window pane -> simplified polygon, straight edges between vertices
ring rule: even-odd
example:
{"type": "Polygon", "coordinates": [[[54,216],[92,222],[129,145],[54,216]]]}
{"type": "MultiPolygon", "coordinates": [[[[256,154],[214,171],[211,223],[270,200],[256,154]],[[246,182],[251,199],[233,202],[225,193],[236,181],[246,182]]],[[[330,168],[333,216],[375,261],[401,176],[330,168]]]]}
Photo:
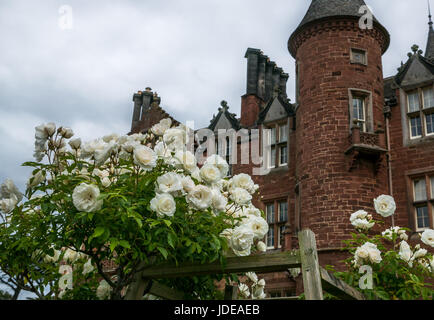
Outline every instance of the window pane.
{"type": "Polygon", "coordinates": [[[280,147],[280,165],[284,165],[288,163],[287,158],[287,148],[286,146],[284,147],[280,147]]]}
{"type": "Polygon", "coordinates": [[[422,207],[418,207],[416,208],[417,212],[417,227],[420,228],[428,228],[429,226],[429,222],[428,207],[426,206],[422,207]]]}
{"type": "Polygon", "coordinates": [[[416,92],[410,93],[409,92],[408,96],[409,112],[413,112],[418,111],[420,110],[418,93],[416,90],[416,92]]]}
{"type": "Polygon", "coordinates": [[[411,137],[413,138],[422,136],[422,128],[421,119],[420,117],[410,118],[411,133],[411,137]]]}
{"type": "Polygon", "coordinates": [[[427,88],[423,90],[424,106],[424,108],[427,108],[434,107],[434,98],[433,89],[431,88],[427,88]]]}
{"type": "Polygon", "coordinates": [[[274,146],[271,150],[270,155],[270,167],[274,168],[276,165],[276,149],[274,146]]]}
{"type": "Polygon", "coordinates": [[[226,156],[230,156],[232,153],[232,143],[229,137],[227,137],[226,140],[226,156]]]}
{"type": "Polygon", "coordinates": [[[352,61],[356,63],[366,64],[366,52],[362,51],[363,50],[352,49],[352,61]]]}
{"type": "Polygon", "coordinates": [[[287,142],[288,140],[288,125],[284,125],[279,127],[279,142],[287,142]]]}
{"type": "Polygon", "coordinates": [[[272,129],[271,127],[270,136],[270,144],[272,145],[276,144],[276,129],[274,126],[272,129]]]}
{"type": "Polygon", "coordinates": [[[353,98],[353,118],[358,120],[359,122],[360,128],[361,126],[362,131],[365,131],[365,120],[364,99],[359,97],[355,97],[357,98],[353,98]]]}
{"type": "Polygon", "coordinates": [[[434,114],[429,114],[431,115],[427,115],[426,118],[427,134],[434,134],[434,114]]]}
{"type": "Polygon", "coordinates": [[[271,205],[267,205],[266,211],[267,215],[267,222],[270,223],[274,223],[275,219],[273,218],[275,218],[274,211],[274,204],[269,204],[271,205]]]}
{"type": "Polygon", "coordinates": [[[431,184],[431,199],[434,199],[434,177],[432,177],[430,178],[431,184]]]}
{"type": "Polygon", "coordinates": [[[427,199],[426,188],[426,184],[425,179],[420,179],[422,180],[415,180],[414,183],[414,197],[415,201],[426,201],[427,199]]]}
{"type": "Polygon", "coordinates": [[[270,228],[267,235],[267,247],[272,247],[274,248],[275,241],[274,234],[274,228],[270,228]]]}
{"type": "Polygon", "coordinates": [[[279,222],[284,222],[288,221],[288,203],[286,202],[280,202],[279,205],[279,222]]]}

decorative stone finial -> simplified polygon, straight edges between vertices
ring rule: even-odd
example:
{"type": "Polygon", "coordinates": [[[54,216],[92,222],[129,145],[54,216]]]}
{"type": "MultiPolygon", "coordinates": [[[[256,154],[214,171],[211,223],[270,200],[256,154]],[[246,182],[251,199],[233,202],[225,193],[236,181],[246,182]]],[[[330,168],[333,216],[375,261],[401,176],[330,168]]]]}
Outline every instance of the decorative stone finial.
{"type": "Polygon", "coordinates": [[[419,46],[415,44],[415,45],[412,46],[411,49],[415,55],[419,49],[419,46]]]}
{"type": "Polygon", "coordinates": [[[147,92],[151,92],[152,90],[152,88],[148,87],[144,90],[147,92]]]}
{"type": "Polygon", "coordinates": [[[221,100],[221,105],[223,109],[223,111],[227,111],[229,108],[228,104],[224,99],[222,102],[221,100]]]}

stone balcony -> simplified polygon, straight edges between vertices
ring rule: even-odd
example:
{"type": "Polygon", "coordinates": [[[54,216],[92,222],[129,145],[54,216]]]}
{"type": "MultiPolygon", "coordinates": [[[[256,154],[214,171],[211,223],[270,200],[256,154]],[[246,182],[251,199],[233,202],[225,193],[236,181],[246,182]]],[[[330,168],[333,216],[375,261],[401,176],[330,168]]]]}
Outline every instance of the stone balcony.
{"type": "Polygon", "coordinates": [[[375,173],[377,173],[381,165],[383,159],[387,152],[385,131],[384,131],[379,124],[377,131],[374,133],[363,132],[358,124],[356,122],[351,130],[352,132],[349,137],[349,146],[344,153],[350,157],[349,166],[349,172],[356,168],[360,159],[365,159],[373,162],[375,173]]]}

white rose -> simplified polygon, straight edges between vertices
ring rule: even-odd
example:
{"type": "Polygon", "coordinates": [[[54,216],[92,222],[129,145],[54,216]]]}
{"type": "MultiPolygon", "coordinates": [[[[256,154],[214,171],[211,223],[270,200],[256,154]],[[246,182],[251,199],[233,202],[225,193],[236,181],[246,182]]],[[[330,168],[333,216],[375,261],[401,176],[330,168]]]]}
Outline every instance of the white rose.
{"type": "Polygon", "coordinates": [[[400,245],[400,250],[399,255],[401,259],[409,263],[413,254],[410,247],[406,241],[402,241],[400,245]]]}
{"type": "Polygon", "coordinates": [[[210,164],[205,164],[200,170],[200,175],[202,179],[202,180],[209,184],[212,184],[218,182],[221,178],[221,174],[219,169],[215,166],[210,164]]]}
{"type": "Polygon", "coordinates": [[[188,151],[177,151],[175,154],[174,159],[180,163],[186,171],[191,172],[193,172],[197,167],[197,161],[193,153],[192,153],[188,151]]]}
{"type": "Polygon", "coordinates": [[[250,207],[246,207],[242,209],[244,213],[248,216],[253,215],[251,216],[262,217],[261,211],[257,208],[252,205],[248,206],[250,207]]]}
{"type": "Polygon", "coordinates": [[[154,148],[154,150],[156,153],[158,157],[165,159],[169,159],[172,155],[170,151],[166,148],[164,143],[163,142],[159,142],[154,148]]]}
{"type": "Polygon", "coordinates": [[[258,278],[256,274],[257,273],[251,272],[247,272],[246,275],[251,281],[255,283],[258,282],[258,278]]]}
{"type": "Polygon", "coordinates": [[[85,159],[95,156],[95,153],[98,152],[102,151],[106,147],[106,143],[101,139],[97,139],[92,141],[84,143],[82,146],[81,152],[81,156],[84,160],[85,159]]]}
{"type": "Polygon", "coordinates": [[[365,219],[356,219],[352,224],[356,229],[361,230],[368,230],[372,228],[375,224],[374,222],[370,222],[365,219]]]}
{"type": "Polygon", "coordinates": [[[167,118],[162,120],[157,124],[152,127],[151,130],[152,133],[158,136],[163,136],[166,131],[171,127],[172,123],[171,119],[167,118]]]}
{"type": "Polygon", "coordinates": [[[248,298],[250,295],[250,291],[248,286],[242,283],[238,285],[238,287],[240,295],[245,298],[248,298]]]}
{"type": "Polygon", "coordinates": [[[247,174],[242,173],[233,177],[231,180],[232,184],[232,188],[241,188],[247,190],[250,194],[254,194],[255,192],[255,185],[251,177],[247,174]]]}
{"type": "Polygon", "coordinates": [[[151,210],[157,213],[157,216],[161,218],[168,217],[172,217],[176,211],[176,203],[172,195],[167,193],[163,193],[165,194],[156,194],[155,198],[152,199],[150,203],[151,210]]]}
{"type": "Polygon", "coordinates": [[[213,198],[213,194],[210,188],[207,187],[202,185],[199,185],[194,187],[192,191],[187,195],[187,201],[199,210],[205,210],[209,208],[211,206],[213,198]]]}
{"type": "Polygon", "coordinates": [[[128,139],[127,141],[121,144],[122,150],[130,154],[134,152],[134,149],[141,146],[141,144],[140,142],[133,139],[128,139]]]}
{"type": "Polygon", "coordinates": [[[171,150],[176,150],[183,149],[188,142],[188,137],[187,132],[183,130],[178,128],[173,128],[166,130],[166,131],[163,136],[163,140],[167,147],[171,150]]]}
{"type": "Polygon", "coordinates": [[[90,185],[85,183],[82,183],[75,188],[72,195],[73,201],[74,206],[80,211],[87,212],[94,212],[100,210],[102,206],[103,202],[102,200],[98,200],[99,194],[100,196],[100,191],[98,187],[94,185],[90,185]]]}
{"type": "Polygon", "coordinates": [[[428,229],[424,231],[421,236],[421,240],[423,243],[432,247],[434,247],[434,230],[430,229],[428,229]]]}
{"type": "Polygon", "coordinates": [[[14,198],[11,196],[15,196],[14,201],[16,197],[16,202],[20,202],[23,198],[23,195],[18,189],[14,183],[11,179],[6,179],[2,185],[0,187],[0,199],[7,199],[14,198]]]}
{"type": "Polygon", "coordinates": [[[74,134],[73,130],[70,128],[61,127],[60,129],[59,127],[59,132],[62,137],[66,139],[70,139],[74,134]]]}
{"type": "Polygon", "coordinates": [[[108,143],[105,144],[103,149],[96,150],[94,154],[94,157],[97,165],[101,165],[105,163],[112,153],[117,152],[119,145],[113,140],[108,143]]]}
{"type": "Polygon", "coordinates": [[[157,188],[157,192],[162,193],[168,193],[175,194],[175,196],[178,192],[183,190],[182,178],[183,177],[173,172],[169,172],[157,178],[157,183],[156,181],[157,188]]]}
{"type": "Polygon", "coordinates": [[[43,182],[45,181],[46,176],[44,175],[42,170],[40,170],[34,175],[32,175],[27,183],[27,188],[32,188],[37,186],[43,182]]]}
{"type": "Polygon", "coordinates": [[[96,292],[97,297],[101,300],[103,300],[109,297],[112,290],[111,286],[110,286],[106,280],[102,280],[99,284],[99,285],[96,292]]]}
{"type": "Polygon", "coordinates": [[[360,247],[356,250],[355,255],[358,257],[362,259],[365,259],[369,257],[369,254],[368,250],[362,247],[360,247]]]}
{"type": "Polygon", "coordinates": [[[154,151],[148,147],[142,145],[137,147],[134,150],[134,162],[142,168],[143,170],[148,171],[152,170],[156,165],[157,157],[154,151]]]}
{"type": "Polygon", "coordinates": [[[363,210],[360,210],[352,214],[350,218],[350,222],[354,225],[353,223],[358,219],[364,219],[366,218],[368,214],[367,212],[363,210]]]}
{"type": "Polygon", "coordinates": [[[68,142],[71,148],[75,150],[76,150],[80,149],[82,142],[80,138],[76,138],[76,139],[71,140],[68,142]]]}
{"type": "Polygon", "coordinates": [[[246,190],[241,188],[236,188],[231,191],[231,193],[230,198],[237,204],[242,206],[246,206],[250,204],[252,199],[252,197],[250,193],[246,190]]]}
{"type": "Polygon", "coordinates": [[[11,198],[7,199],[4,199],[0,200],[0,211],[6,214],[8,214],[12,212],[15,208],[18,203],[18,201],[15,195],[11,195],[11,198]]]}
{"type": "Polygon", "coordinates": [[[260,240],[257,244],[257,247],[258,251],[262,252],[266,252],[267,251],[267,247],[265,243],[261,241],[260,240]]]}
{"type": "Polygon", "coordinates": [[[183,188],[184,192],[187,193],[191,192],[194,189],[195,185],[194,181],[192,180],[190,176],[183,176],[181,177],[181,181],[183,188]]]}
{"type": "Polygon", "coordinates": [[[79,259],[79,256],[77,252],[68,248],[67,248],[64,254],[63,259],[66,262],[74,263],[75,261],[79,259]]]}
{"type": "Polygon", "coordinates": [[[228,174],[229,170],[229,166],[226,160],[221,157],[222,156],[217,155],[213,155],[209,157],[208,157],[205,163],[206,166],[208,164],[213,165],[219,169],[221,177],[226,177],[228,174]]]}
{"type": "Polygon", "coordinates": [[[84,264],[83,269],[83,270],[82,274],[85,275],[90,273],[93,272],[94,268],[92,265],[91,259],[90,259],[84,264]]]}
{"type": "Polygon", "coordinates": [[[246,256],[250,255],[251,247],[253,244],[254,233],[251,229],[244,226],[234,228],[231,238],[229,242],[229,246],[234,252],[238,256],[246,256]]]}
{"type": "Polygon", "coordinates": [[[212,205],[213,209],[219,212],[224,211],[226,207],[228,202],[227,198],[226,198],[221,194],[220,190],[216,189],[212,189],[212,205]]]}
{"type": "Polygon", "coordinates": [[[254,235],[254,240],[258,239],[262,239],[267,234],[269,230],[269,226],[266,220],[261,217],[254,216],[250,216],[247,220],[242,222],[253,231],[254,235]]]}
{"type": "Polygon", "coordinates": [[[386,195],[382,195],[376,199],[374,199],[374,203],[375,207],[377,213],[384,217],[388,217],[393,215],[394,214],[396,209],[396,205],[393,197],[386,195]]]}
{"type": "Polygon", "coordinates": [[[415,252],[413,258],[411,259],[415,260],[420,258],[425,257],[428,252],[426,249],[419,249],[419,250],[415,252]]]}

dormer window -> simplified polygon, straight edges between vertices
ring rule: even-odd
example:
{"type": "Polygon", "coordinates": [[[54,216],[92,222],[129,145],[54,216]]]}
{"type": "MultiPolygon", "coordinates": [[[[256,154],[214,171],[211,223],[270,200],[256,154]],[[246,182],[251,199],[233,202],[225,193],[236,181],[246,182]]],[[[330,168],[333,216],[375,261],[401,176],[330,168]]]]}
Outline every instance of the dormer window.
{"type": "Polygon", "coordinates": [[[409,135],[411,139],[419,139],[428,136],[434,135],[434,91],[432,85],[427,87],[407,92],[407,113],[409,129],[409,135]]]}

